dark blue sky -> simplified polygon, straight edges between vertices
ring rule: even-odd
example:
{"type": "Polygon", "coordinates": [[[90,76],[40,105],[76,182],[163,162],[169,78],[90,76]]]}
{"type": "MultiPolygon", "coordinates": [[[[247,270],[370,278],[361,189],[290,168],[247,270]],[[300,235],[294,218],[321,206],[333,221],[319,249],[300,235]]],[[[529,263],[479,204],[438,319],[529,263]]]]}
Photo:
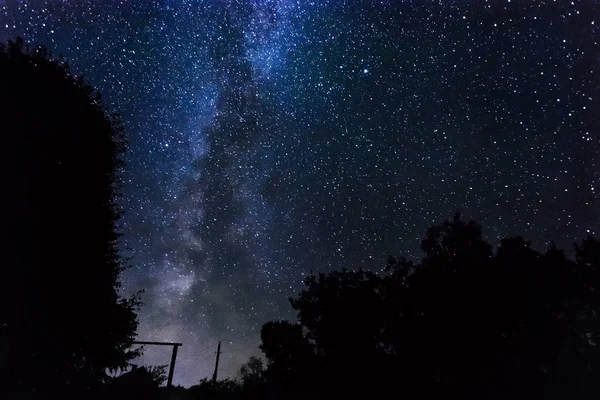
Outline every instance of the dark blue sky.
{"type": "MultiPolygon", "coordinates": [[[[18,37],[50,47],[104,94],[105,102],[122,116],[129,140],[123,197],[123,250],[134,259],[124,278],[126,293],[145,288],[145,304],[140,313],[140,339],[183,341],[174,383],[190,385],[211,374],[217,340],[223,340],[222,374],[233,376],[246,357],[257,353],[259,327],[269,319],[291,317],[287,297],[297,293],[307,272],[345,266],[379,269],[389,254],[419,257],[419,240],[427,227],[448,217],[457,209],[481,223],[491,243],[507,235],[521,234],[541,248],[553,239],[563,247],[597,229],[600,212],[599,128],[600,124],[600,9],[596,1],[293,1],[289,0],[189,1],[96,0],[30,1],[0,0],[0,40],[18,37]]],[[[169,353],[149,348],[142,363],[168,364],[169,353]]]]}

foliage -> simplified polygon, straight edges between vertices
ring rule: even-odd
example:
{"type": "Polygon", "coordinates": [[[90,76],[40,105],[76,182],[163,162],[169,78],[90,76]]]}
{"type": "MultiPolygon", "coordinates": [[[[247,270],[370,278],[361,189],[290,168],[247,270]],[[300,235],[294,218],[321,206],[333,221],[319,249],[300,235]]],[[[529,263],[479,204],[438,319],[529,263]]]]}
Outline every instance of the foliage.
{"type": "Polygon", "coordinates": [[[468,398],[546,397],[551,398],[571,398],[575,394],[592,393],[594,377],[599,371],[598,354],[595,350],[595,336],[599,330],[597,314],[600,304],[600,244],[591,236],[575,246],[575,260],[569,260],[564,252],[553,245],[545,252],[536,251],[521,237],[505,238],[496,251],[484,240],[481,227],[473,221],[465,222],[458,213],[453,219],[428,229],[421,245],[425,255],[420,263],[391,258],[383,275],[360,270],[350,271],[345,269],[306,277],[304,290],[290,302],[298,314],[298,322],[274,321],[265,324],[261,332],[261,348],[267,360],[266,370],[262,373],[268,385],[286,393],[311,392],[338,396],[398,390],[408,397],[436,396],[468,398]]]}
{"type": "Polygon", "coordinates": [[[260,385],[265,382],[264,372],[264,368],[263,361],[259,358],[254,356],[249,358],[248,362],[243,365],[240,369],[240,376],[242,383],[243,387],[256,386],[260,385]]]}
{"type": "Polygon", "coordinates": [[[136,310],[139,305],[139,296],[121,298],[118,293],[120,286],[119,275],[127,267],[118,250],[118,222],[121,212],[115,202],[121,183],[119,172],[123,165],[121,157],[125,149],[123,129],[117,116],[111,115],[103,105],[99,94],[80,77],[74,76],[65,60],[55,58],[43,47],[29,48],[21,38],[0,47],[0,118],[3,147],[1,178],[8,190],[0,199],[5,216],[2,226],[2,269],[4,286],[0,296],[0,386],[7,391],[33,390],[40,392],[70,386],[88,386],[105,379],[107,369],[123,368],[138,352],[128,350],[137,330],[136,310]]]}
{"type": "Polygon", "coordinates": [[[164,385],[168,378],[167,371],[168,365],[158,365],[154,366],[148,366],[146,367],[151,376],[158,386],[160,386],[164,385]]]}
{"type": "Polygon", "coordinates": [[[226,400],[239,398],[241,394],[241,389],[239,383],[236,381],[231,379],[227,379],[215,381],[210,380],[206,378],[200,380],[199,384],[191,387],[188,391],[188,396],[185,398],[192,399],[203,399],[226,400]]]}

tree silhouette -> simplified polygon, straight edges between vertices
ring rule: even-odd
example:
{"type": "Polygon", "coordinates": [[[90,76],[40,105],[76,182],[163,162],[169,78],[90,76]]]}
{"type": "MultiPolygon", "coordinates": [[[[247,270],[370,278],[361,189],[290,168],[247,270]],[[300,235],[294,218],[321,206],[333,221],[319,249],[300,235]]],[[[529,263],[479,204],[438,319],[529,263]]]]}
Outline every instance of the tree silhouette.
{"type": "Polygon", "coordinates": [[[227,379],[215,381],[210,380],[206,378],[200,380],[199,385],[195,385],[189,388],[186,398],[192,399],[231,400],[241,398],[241,389],[239,383],[236,381],[231,379],[227,379]]]}
{"type": "Polygon", "coordinates": [[[160,386],[164,385],[167,380],[168,376],[167,375],[167,371],[168,365],[158,365],[154,366],[148,366],[147,369],[152,378],[157,385],[160,386]]]}
{"type": "Polygon", "coordinates": [[[243,365],[240,369],[240,377],[243,385],[245,386],[256,385],[261,385],[264,381],[264,370],[263,361],[259,358],[254,356],[249,358],[248,362],[243,365]]]}
{"type": "Polygon", "coordinates": [[[241,388],[245,399],[261,399],[268,398],[267,393],[267,382],[265,374],[265,368],[261,359],[253,356],[249,358],[248,362],[241,366],[239,373],[241,381],[241,388]]]}
{"type": "Polygon", "coordinates": [[[107,370],[125,367],[138,352],[128,350],[137,330],[136,309],[140,303],[137,296],[127,299],[118,297],[119,276],[126,266],[117,249],[117,223],[121,213],[115,202],[120,186],[119,170],[123,165],[121,158],[125,145],[121,123],[102,104],[100,95],[80,77],[76,77],[62,59],[56,59],[42,46],[30,49],[21,38],[0,47],[0,122],[3,144],[1,176],[6,189],[0,201],[6,214],[2,225],[3,285],[0,296],[0,390],[42,393],[73,387],[87,387],[104,379],[107,370]]]}
{"type": "Polygon", "coordinates": [[[260,347],[268,361],[267,368],[265,375],[269,381],[277,385],[282,385],[295,390],[300,390],[300,387],[305,385],[305,381],[311,376],[313,371],[309,371],[308,366],[315,366],[312,359],[314,350],[310,343],[303,335],[302,326],[298,324],[292,324],[287,321],[272,321],[265,324],[261,330],[261,341],[262,343],[260,347]]]}
{"type": "Polygon", "coordinates": [[[418,263],[390,257],[384,274],[344,270],[307,276],[304,290],[290,302],[298,314],[298,322],[269,322],[263,326],[260,346],[268,362],[264,375],[270,386],[283,393],[315,392],[332,396],[397,392],[409,397],[478,398],[570,398],[596,392],[594,376],[599,372],[599,356],[595,344],[600,329],[597,314],[600,307],[600,244],[591,236],[575,246],[575,260],[568,259],[563,251],[553,245],[544,253],[535,250],[521,237],[504,238],[495,253],[483,237],[482,228],[473,221],[464,221],[458,213],[454,218],[428,229],[422,242],[425,257],[418,263]]]}

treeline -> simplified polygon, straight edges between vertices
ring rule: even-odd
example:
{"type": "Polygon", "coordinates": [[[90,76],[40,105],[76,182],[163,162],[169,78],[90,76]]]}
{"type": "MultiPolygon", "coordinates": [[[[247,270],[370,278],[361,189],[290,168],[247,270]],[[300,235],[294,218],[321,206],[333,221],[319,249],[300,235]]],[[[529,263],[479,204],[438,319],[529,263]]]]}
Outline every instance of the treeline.
{"type": "Polygon", "coordinates": [[[495,251],[483,238],[481,226],[456,215],[453,219],[428,229],[421,245],[425,257],[418,263],[391,258],[383,273],[346,269],[308,276],[301,294],[289,300],[297,315],[297,321],[270,321],[261,330],[261,348],[265,361],[253,357],[241,368],[239,381],[202,382],[188,390],[189,398],[342,398],[346,396],[388,394],[395,397],[480,399],[575,398],[598,393],[596,381],[600,368],[595,338],[599,330],[598,307],[600,303],[600,243],[591,236],[574,245],[574,260],[553,245],[544,252],[535,251],[522,237],[505,238],[495,251]]]}

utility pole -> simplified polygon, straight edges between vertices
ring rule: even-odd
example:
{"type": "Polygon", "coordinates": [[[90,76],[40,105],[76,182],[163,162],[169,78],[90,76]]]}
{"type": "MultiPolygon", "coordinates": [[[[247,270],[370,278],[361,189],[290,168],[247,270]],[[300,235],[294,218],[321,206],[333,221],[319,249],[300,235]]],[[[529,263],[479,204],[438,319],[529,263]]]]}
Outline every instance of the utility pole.
{"type": "Polygon", "coordinates": [[[218,367],[219,363],[219,359],[221,352],[221,341],[218,342],[218,347],[216,355],[216,361],[215,368],[212,380],[214,381],[212,382],[216,382],[217,378],[218,367]]]}

